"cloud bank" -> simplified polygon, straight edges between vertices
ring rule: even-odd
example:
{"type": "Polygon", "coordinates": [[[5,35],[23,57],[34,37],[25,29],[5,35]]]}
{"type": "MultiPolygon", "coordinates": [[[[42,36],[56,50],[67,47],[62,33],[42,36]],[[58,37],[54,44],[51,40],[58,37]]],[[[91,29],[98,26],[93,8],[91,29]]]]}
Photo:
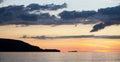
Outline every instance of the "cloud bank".
{"type": "MultiPolygon", "coordinates": [[[[97,24],[96,24],[90,32],[94,32],[99,30],[102,29],[103,29],[108,26],[112,25],[116,25],[120,24],[120,5],[114,7],[102,8],[98,9],[98,11],[80,11],[82,12],[76,11],[64,11],[58,15],[62,18],[61,19],[67,20],[65,19],[69,20],[72,19],[76,19],[79,18],[79,20],[83,20],[84,22],[88,22],[88,24],[91,22],[93,22],[94,25],[96,21],[101,22],[97,24]]],[[[72,21],[76,22],[74,20],[72,21]]],[[[81,21],[77,22],[80,23],[80,22],[81,21]]]]}
{"type": "MultiPolygon", "coordinates": [[[[66,3],[60,4],[62,5],[51,4],[41,5],[33,3],[34,4],[27,5],[29,6],[19,5],[12,5],[5,7],[1,7],[0,10],[0,25],[17,24],[34,25],[39,25],[37,24],[46,25],[58,25],[67,24],[65,25],[70,24],[80,24],[78,23],[87,24],[96,24],[90,32],[95,32],[101,29],[103,29],[108,26],[113,25],[119,25],[120,23],[120,5],[114,7],[102,8],[98,9],[98,11],[74,11],[76,10],[72,11],[66,11],[66,10],[58,14],[59,18],[54,15],[50,15],[49,13],[43,13],[40,11],[55,11],[59,9],[67,8],[67,4],[66,3]]],[[[1,0],[2,3],[3,0],[1,0]]]]}
{"type": "Polygon", "coordinates": [[[31,4],[25,7],[24,5],[12,5],[5,7],[0,8],[0,25],[15,24],[41,24],[45,25],[54,24],[55,22],[56,16],[55,15],[51,15],[48,13],[43,13],[39,11],[51,10],[55,10],[62,9],[67,7],[67,5],[68,4],[64,3],[60,5],[50,4],[43,5],[35,4],[31,4]],[[36,15],[36,10],[38,12],[36,15]]]}

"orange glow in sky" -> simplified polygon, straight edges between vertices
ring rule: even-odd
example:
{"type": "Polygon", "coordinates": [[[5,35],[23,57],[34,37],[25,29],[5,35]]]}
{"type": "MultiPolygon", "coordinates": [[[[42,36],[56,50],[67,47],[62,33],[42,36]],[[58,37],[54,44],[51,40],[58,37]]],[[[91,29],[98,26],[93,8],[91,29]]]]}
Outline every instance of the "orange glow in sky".
{"type": "Polygon", "coordinates": [[[71,51],[87,52],[120,52],[120,47],[119,49],[120,45],[120,41],[119,43],[120,39],[101,39],[87,38],[88,39],[84,38],[80,39],[76,39],[72,38],[74,39],[60,39],[50,40],[52,39],[45,40],[31,39],[21,39],[31,44],[36,45],[42,48],[51,49],[58,49],[62,51],[62,52],[71,51]]]}
{"type": "Polygon", "coordinates": [[[67,26],[63,25],[54,27],[48,26],[44,26],[40,25],[24,27],[17,27],[10,25],[11,26],[7,25],[9,26],[0,26],[0,38],[9,38],[22,40],[28,43],[33,45],[38,46],[41,48],[46,49],[58,49],[62,51],[63,52],[71,51],[88,52],[120,52],[120,39],[106,39],[100,38],[102,39],[98,38],[100,39],[94,38],[78,38],[62,39],[47,39],[43,40],[39,39],[33,39],[29,38],[27,39],[19,38],[24,35],[33,36],[39,36],[43,35],[50,36],[61,36],[78,35],[120,35],[120,26],[115,26],[107,27],[107,28],[94,33],[90,33],[89,31],[90,31],[93,25],[79,25],[76,27],[73,25],[65,25],[67,26]]]}

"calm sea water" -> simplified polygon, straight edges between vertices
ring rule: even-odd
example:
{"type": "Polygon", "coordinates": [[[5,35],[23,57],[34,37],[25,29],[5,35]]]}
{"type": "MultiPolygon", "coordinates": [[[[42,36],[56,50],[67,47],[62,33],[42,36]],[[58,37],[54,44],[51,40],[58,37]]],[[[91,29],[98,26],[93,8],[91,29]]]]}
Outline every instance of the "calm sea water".
{"type": "Polygon", "coordinates": [[[0,62],[120,62],[120,51],[118,54],[117,52],[111,53],[97,53],[83,52],[76,52],[78,53],[74,52],[69,52],[65,53],[59,52],[52,53],[54,52],[47,52],[49,53],[43,52],[44,53],[40,52],[0,52],[0,62]]]}

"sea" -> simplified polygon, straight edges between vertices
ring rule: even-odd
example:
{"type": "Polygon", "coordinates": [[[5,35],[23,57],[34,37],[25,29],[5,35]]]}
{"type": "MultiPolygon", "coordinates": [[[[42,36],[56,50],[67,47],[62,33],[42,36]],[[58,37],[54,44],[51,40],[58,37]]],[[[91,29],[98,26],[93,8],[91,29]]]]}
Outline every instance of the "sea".
{"type": "Polygon", "coordinates": [[[0,52],[0,62],[120,62],[120,52],[0,52]]]}

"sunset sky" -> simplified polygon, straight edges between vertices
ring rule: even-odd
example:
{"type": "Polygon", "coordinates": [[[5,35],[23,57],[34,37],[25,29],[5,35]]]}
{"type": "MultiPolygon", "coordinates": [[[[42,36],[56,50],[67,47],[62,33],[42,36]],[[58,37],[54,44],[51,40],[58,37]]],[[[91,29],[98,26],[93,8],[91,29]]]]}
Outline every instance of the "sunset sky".
{"type": "MultiPolygon", "coordinates": [[[[117,15],[118,15],[118,19],[117,16],[112,13],[113,18],[114,19],[108,18],[112,16],[108,14],[107,13],[108,17],[106,18],[101,19],[97,13],[99,13],[98,9],[104,8],[108,9],[108,7],[113,7],[117,8],[116,6],[120,5],[120,1],[120,0],[21,0],[23,1],[17,0],[0,0],[0,13],[1,14],[0,17],[0,38],[4,38],[17,39],[22,40],[28,43],[39,47],[45,49],[58,49],[64,52],[70,51],[89,52],[120,52],[120,17],[119,19],[120,12],[117,15]],[[23,5],[27,6],[32,3],[35,3],[41,5],[41,6],[44,5],[50,4],[52,3],[56,5],[59,5],[60,7],[53,11],[54,7],[54,5],[51,10],[51,6],[49,9],[44,9],[47,11],[41,10],[40,9],[40,13],[50,13],[49,17],[51,17],[43,19],[45,18],[38,18],[37,22],[33,20],[28,22],[29,18],[28,16],[27,20],[26,18],[23,18],[23,21],[21,21],[22,20],[22,16],[20,20],[17,17],[14,19],[15,15],[13,18],[14,21],[9,20],[9,17],[8,20],[1,17],[4,15],[2,12],[1,9],[4,9],[1,7],[4,7],[9,8],[6,6],[13,5],[23,5]],[[80,11],[96,11],[96,13],[95,14],[91,16],[91,15],[87,17],[87,18],[83,16],[82,18],[78,16],[79,17],[70,18],[64,18],[64,12],[62,11],[68,11],[68,13],[72,13],[72,12],[69,11],[73,11],[74,15],[72,14],[72,16],[71,17],[73,16],[78,13],[84,13],[80,11]],[[72,36],[72,38],[67,38],[49,39],[42,39],[41,40],[42,36],[49,37],[61,37],[68,36],[68,37],[72,36]],[[55,23],[51,23],[54,22],[50,20],[55,20],[59,21],[55,23]],[[87,38],[83,36],[90,36],[93,35],[93,38],[89,37],[87,38]],[[82,36],[82,38],[74,38],[77,36],[82,36]],[[50,15],[54,15],[57,17],[55,18],[51,18],[53,16],[50,15]],[[26,36],[30,38],[23,38],[21,37],[26,36]],[[96,18],[98,15],[98,19],[94,19],[96,15],[96,18]],[[118,38],[114,38],[114,36],[118,36],[118,38]],[[67,4],[67,9],[66,6],[64,3],[65,3],[67,4]],[[100,38],[95,37],[97,36],[100,36],[100,38]],[[63,14],[61,15],[57,15],[61,13],[63,14]],[[81,22],[76,22],[79,20],[81,22]],[[37,37],[37,38],[31,38],[33,37],[37,37]],[[26,20],[28,21],[27,22],[24,21],[26,20]],[[61,21],[62,19],[62,22],[58,22],[61,21]],[[21,24],[23,22],[22,26],[21,24]],[[28,25],[28,26],[25,25],[29,24],[28,25]],[[49,20],[51,21],[46,21],[49,20]],[[109,23],[110,20],[110,25],[109,23]],[[19,25],[14,25],[17,24],[19,25]],[[111,36],[113,37],[108,37],[111,36]],[[67,23],[66,21],[67,19],[67,23]],[[72,19],[72,23],[71,21],[72,19]],[[38,37],[36,36],[40,36],[38,37]],[[41,21],[42,20],[42,23],[41,21]],[[46,22],[43,22],[44,21],[46,22]],[[19,23],[20,22],[20,25],[19,23]]],[[[25,10],[25,14],[29,15],[31,14],[26,13],[26,11],[25,10]]],[[[19,13],[15,13],[18,17],[19,15],[19,13]]],[[[12,12],[12,11],[10,12],[14,15],[14,11],[12,12]]],[[[105,15],[107,14],[103,15],[102,13],[102,16],[107,16],[105,15]]],[[[36,12],[33,11],[33,13],[31,12],[32,14],[36,12]]],[[[118,11],[119,10],[120,10],[120,6],[119,7],[118,11]]],[[[39,15],[39,17],[41,16],[42,17],[42,15],[39,15]]],[[[27,8],[25,7],[24,7],[25,9],[27,8]]],[[[68,17],[70,16],[68,15],[67,15],[68,17]]],[[[31,16],[30,20],[32,18],[31,16]]],[[[36,11],[39,9],[35,10],[36,11]]],[[[89,12],[85,12],[87,13],[89,12]]],[[[99,15],[101,16],[101,14],[99,15]]],[[[46,15],[45,17],[47,17],[46,15]]],[[[56,6],[55,7],[56,9],[56,6]]],[[[7,13],[7,10],[6,11],[7,13]]]]}

